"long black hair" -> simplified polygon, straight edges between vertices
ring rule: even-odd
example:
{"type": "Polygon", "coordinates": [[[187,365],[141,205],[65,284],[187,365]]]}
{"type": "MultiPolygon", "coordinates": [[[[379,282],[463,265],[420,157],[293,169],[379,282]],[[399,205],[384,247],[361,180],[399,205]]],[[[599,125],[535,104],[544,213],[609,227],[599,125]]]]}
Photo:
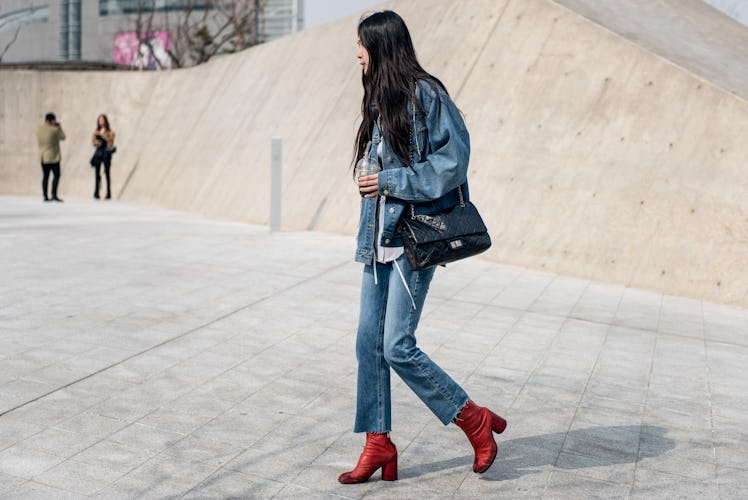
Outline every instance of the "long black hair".
{"type": "Polygon", "coordinates": [[[378,113],[384,139],[398,158],[407,164],[411,163],[411,147],[410,130],[413,109],[408,107],[409,99],[417,105],[415,97],[415,85],[418,80],[426,80],[436,92],[438,84],[446,92],[444,85],[435,77],[424,70],[418,61],[409,31],[403,19],[393,11],[386,10],[363,17],[358,24],[358,36],[361,43],[368,53],[369,61],[366,74],[362,71],[362,82],[364,89],[364,94],[361,107],[362,121],[358,131],[354,148],[353,162],[364,155],[366,146],[371,137],[372,128],[378,113]]]}
{"type": "Polygon", "coordinates": [[[97,117],[96,126],[96,130],[100,129],[99,120],[101,118],[103,118],[104,122],[104,127],[107,131],[111,130],[109,122],[107,117],[105,114],[101,114],[97,117]]]}

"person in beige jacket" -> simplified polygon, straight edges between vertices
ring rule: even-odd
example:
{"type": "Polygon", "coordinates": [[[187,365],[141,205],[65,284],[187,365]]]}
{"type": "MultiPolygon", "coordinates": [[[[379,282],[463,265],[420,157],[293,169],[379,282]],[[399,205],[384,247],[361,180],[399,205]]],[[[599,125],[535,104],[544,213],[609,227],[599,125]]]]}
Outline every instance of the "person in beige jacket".
{"type": "Polygon", "coordinates": [[[45,122],[38,128],[36,133],[42,170],[43,174],[42,185],[44,201],[55,201],[62,202],[63,200],[58,197],[57,191],[60,175],[60,164],[61,160],[60,141],[65,140],[65,135],[60,124],[53,113],[47,113],[45,117],[45,122]],[[53,177],[51,189],[51,197],[47,196],[47,189],[50,171],[53,173],[53,177]]]}

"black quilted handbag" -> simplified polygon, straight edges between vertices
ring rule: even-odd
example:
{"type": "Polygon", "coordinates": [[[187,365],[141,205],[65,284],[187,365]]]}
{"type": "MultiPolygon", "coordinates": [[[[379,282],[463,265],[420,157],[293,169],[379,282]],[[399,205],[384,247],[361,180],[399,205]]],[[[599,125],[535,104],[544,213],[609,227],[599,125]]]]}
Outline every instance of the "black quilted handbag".
{"type": "Polygon", "coordinates": [[[475,206],[469,201],[464,201],[461,189],[458,188],[460,203],[442,212],[431,215],[416,215],[413,205],[410,206],[410,217],[402,217],[399,223],[399,230],[403,239],[406,258],[411,269],[420,270],[466,258],[483,252],[491,246],[491,241],[486,227],[475,206]]]}

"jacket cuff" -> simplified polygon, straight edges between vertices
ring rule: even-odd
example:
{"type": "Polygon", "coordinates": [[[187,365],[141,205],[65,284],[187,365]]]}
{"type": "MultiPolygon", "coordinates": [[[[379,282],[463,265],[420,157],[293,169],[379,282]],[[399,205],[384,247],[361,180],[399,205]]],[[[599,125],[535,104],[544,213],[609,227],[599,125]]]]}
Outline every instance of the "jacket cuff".
{"type": "Polygon", "coordinates": [[[378,191],[380,195],[389,196],[391,190],[390,187],[392,185],[391,176],[392,175],[391,171],[385,170],[381,170],[378,176],[378,191]]]}

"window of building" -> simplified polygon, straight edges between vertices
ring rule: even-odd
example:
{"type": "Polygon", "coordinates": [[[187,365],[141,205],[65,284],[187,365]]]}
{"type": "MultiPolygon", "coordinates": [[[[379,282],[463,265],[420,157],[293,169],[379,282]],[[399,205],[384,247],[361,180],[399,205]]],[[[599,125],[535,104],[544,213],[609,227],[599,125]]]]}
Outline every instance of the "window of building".
{"type": "Polygon", "coordinates": [[[194,10],[211,10],[213,7],[210,1],[180,0],[99,0],[99,15],[104,16],[122,14],[131,14],[139,11],[149,11],[152,9],[157,12],[183,10],[189,6],[194,10]]]}

